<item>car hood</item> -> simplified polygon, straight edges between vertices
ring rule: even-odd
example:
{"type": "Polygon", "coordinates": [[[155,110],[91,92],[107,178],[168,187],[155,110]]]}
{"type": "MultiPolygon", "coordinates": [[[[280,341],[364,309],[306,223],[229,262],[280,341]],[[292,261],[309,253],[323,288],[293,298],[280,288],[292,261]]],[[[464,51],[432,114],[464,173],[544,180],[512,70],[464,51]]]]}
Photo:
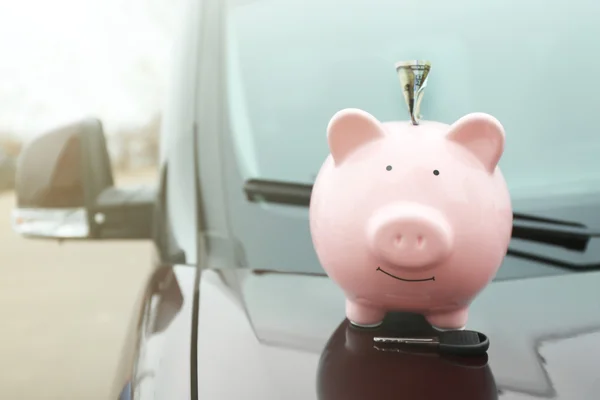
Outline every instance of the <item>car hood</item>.
{"type": "MultiPolygon", "coordinates": [[[[376,332],[356,329],[349,325],[344,315],[344,295],[327,276],[242,270],[204,270],[199,281],[199,305],[197,347],[197,399],[317,399],[321,400],[356,399],[441,399],[451,395],[463,399],[516,399],[553,398],[574,400],[597,398],[600,388],[597,371],[600,348],[600,273],[582,273],[495,282],[488,286],[472,304],[468,328],[484,332],[491,339],[487,358],[453,359],[431,353],[383,352],[373,348],[372,337],[376,332]]],[[[383,325],[409,326],[429,329],[422,317],[405,314],[391,314],[383,325]]]]}

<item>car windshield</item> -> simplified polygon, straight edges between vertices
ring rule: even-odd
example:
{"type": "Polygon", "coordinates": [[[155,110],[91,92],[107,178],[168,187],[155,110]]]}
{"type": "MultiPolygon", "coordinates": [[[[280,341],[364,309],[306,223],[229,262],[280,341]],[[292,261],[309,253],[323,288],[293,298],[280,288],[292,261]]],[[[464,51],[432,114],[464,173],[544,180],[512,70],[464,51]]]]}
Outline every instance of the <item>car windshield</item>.
{"type": "Polygon", "coordinates": [[[379,0],[230,0],[226,3],[224,23],[224,66],[229,137],[226,156],[235,170],[235,183],[229,178],[231,196],[237,196],[245,181],[244,192],[254,205],[232,200],[230,206],[232,234],[240,240],[246,259],[242,264],[257,268],[321,272],[307,227],[307,210],[288,205],[307,205],[311,186],[329,151],[325,132],[332,115],[344,108],[361,108],[382,121],[410,119],[394,64],[401,60],[429,60],[432,66],[420,111],[424,119],[451,124],[468,113],[483,112],[493,115],[504,125],[507,140],[500,166],[509,187],[516,218],[508,256],[501,270],[500,277],[518,277],[528,270],[533,276],[548,272],[552,264],[560,270],[600,268],[600,140],[596,130],[596,94],[600,92],[600,52],[595,40],[600,30],[596,21],[600,5],[590,0],[541,1],[493,0],[484,3],[474,0],[379,0]],[[530,224],[541,220],[542,231],[530,224]],[[260,225],[262,230],[258,237],[254,227],[260,225]],[[567,228],[578,232],[564,233],[567,228]]]}
{"type": "Polygon", "coordinates": [[[328,121],[337,110],[349,107],[364,109],[383,121],[409,118],[394,65],[399,60],[424,59],[433,63],[421,111],[425,119],[451,123],[466,114],[479,111],[492,114],[502,122],[507,132],[506,150],[500,165],[514,199],[533,197],[537,199],[564,194],[596,192],[600,178],[600,137],[596,131],[597,95],[600,90],[600,51],[594,38],[600,33],[597,22],[598,3],[590,1],[536,1],[498,0],[482,3],[476,0],[421,0],[417,1],[329,0],[261,0],[257,1],[233,1],[227,10],[227,56],[229,104],[238,160],[246,177],[311,183],[328,152],[325,131],[328,121]]]}

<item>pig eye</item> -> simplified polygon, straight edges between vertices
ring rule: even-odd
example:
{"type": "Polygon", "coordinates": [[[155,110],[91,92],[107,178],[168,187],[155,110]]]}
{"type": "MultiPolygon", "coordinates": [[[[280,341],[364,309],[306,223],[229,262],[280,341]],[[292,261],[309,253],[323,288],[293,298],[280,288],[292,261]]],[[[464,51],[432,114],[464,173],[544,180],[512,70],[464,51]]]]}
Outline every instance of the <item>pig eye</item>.
{"type": "Polygon", "coordinates": [[[438,176],[440,173],[437,169],[433,171],[433,174],[436,176],[438,176]]]}
{"type": "Polygon", "coordinates": [[[392,166],[390,165],[389,164],[386,168],[387,171],[391,171],[392,170],[392,166]]]}

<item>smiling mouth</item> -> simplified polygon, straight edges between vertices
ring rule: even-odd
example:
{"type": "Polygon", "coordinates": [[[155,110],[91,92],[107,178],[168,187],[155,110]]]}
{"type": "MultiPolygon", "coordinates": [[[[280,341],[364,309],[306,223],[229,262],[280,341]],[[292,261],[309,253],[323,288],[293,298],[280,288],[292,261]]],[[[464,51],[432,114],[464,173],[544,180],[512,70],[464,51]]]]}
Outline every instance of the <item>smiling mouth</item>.
{"type": "Polygon", "coordinates": [[[410,282],[418,282],[431,281],[435,281],[435,277],[434,276],[429,278],[423,279],[413,279],[415,280],[408,279],[404,279],[391,274],[378,267],[375,271],[379,271],[393,278],[401,281],[410,282]]]}

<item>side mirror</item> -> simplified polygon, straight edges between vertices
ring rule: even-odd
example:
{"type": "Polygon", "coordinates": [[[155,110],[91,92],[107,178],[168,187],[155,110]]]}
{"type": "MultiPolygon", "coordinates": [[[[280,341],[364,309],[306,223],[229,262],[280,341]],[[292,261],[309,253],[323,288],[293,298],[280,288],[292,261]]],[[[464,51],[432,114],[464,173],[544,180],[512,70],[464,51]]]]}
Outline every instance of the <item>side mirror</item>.
{"type": "Polygon", "coordinates": [[[101,122],[93,118],[51,131],[36,138],[24,148],[17,162],[15,188],[17,205],[12,216],[13,227],[16,232],[28,237],[67,239],[148,239],[152,237],[154,206],[157,193],[155,188],[143,186],[138,188],[118,188],[114,186],[112,169],[101,122]]]}

